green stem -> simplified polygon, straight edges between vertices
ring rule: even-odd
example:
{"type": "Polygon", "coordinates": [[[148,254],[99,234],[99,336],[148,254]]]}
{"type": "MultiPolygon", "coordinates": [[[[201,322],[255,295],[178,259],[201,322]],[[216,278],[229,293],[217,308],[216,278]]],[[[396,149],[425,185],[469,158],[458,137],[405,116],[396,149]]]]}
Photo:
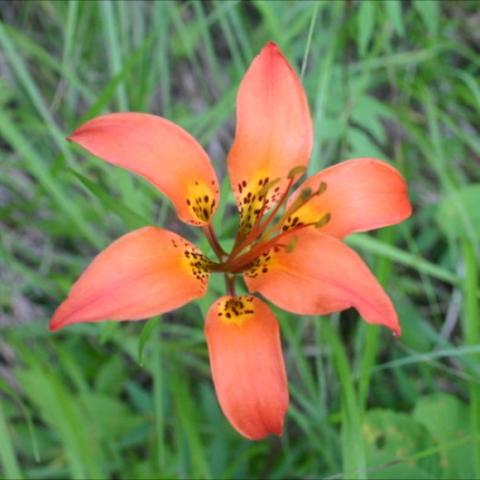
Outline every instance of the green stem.
{"type": "MultiPolygon", "coordinates": [[[[380,341],[381,329],[376,325],[370,325],[362,322],[360,328],[364,336],[364,345],[359,364],[358,398],[360,407],[365,410],[367,401],[371,375],[380,347],[380,341]]],[[[392,270],[392,262],[384,257],[380,257],[377,261],[379,266],[375,269],[376,276],[383,285],[390,275],[392,270]]],[[[386,229],[380,236],[381,240],[388,244],[394,242],[393,230],[386,229]]]]}
{"type": "MultiPolygon", "coordinates": [[[[166,458],[165,439],[165,414],[164,410],[165,382],[163,368],[164,368],[162,356],[162,339],[157,329],[153,344],[152,367],[153,387],[154,409],[155,422],[156,462],[159,473],[164,473],[168,463],[166,458]]],[[[161,322],[161,316],[158,321],[161,322]]]]}
{"type": "Polygon", "coordinates": [[[362,422],[362,409],[358,402],[353,378],[347,354],[334,327],[332,327],[328,320],[322,320],[322,332],[325,336],[326,343],[331,346],[333,357],[333,361],[340,381],[341,389],[342,433],[342,451],[344,478],[349,479],[366,479],[366,462],[365,447],[361,428],[362,422]]]}
{"type": "MultiPolygon", "coordinates": [[[[465,241],[463,247],[463,253],[465,265],[465,273],[463,285],[464,301],[463,324],[465,345],[478,345],[480,342],[480,335],[479,320],[480,308],[477,296],[477,292],[479,288],[478,279],[477,262],[475,248],[469,241],[465,241]]],[[[474,466],[474,478],[480,478],[480,437],[478,436],[480,433],[480,387],[476,381],[469,381],[468,386],[470,401],[470,421],[472,430],[472,434],[477,436],[474,442],[473,460],[474,466]]],[[[473,378],[475,378],[475,372],[473,372],[473,378]]]]}
{"type": "Polygon", "coordinates": [[[7,419],[3,410],[2,404],[0,402],[0,441],[1,439],[0,448],[0,463],[2,467],[4,475],[8,478],[12,478],[19,479],[23,478],[19,468],[11,438],[7,425],[7,419]]]}

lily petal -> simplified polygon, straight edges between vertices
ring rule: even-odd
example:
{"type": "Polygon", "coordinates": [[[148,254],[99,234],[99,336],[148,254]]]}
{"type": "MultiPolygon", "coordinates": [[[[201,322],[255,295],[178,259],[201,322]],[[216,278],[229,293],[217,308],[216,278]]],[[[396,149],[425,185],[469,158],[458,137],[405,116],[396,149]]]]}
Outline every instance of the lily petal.
{"type": "Polygon", "coordinates": [[[73,286],[66,300],[59,306],[50,323],[50,330],[56,330],[70,324],[81,322],[94,322],[107,319],[120,321],[125,320],[139,320],[173,310],[196,298],[203,296],[206,291],[209,275],[206,259],[195,246],[178,235],[166,230],[154,227],[145,227],[125,235],[114,242],[96,257],[73,286]]]}
{"type": "Polygon", "coordinates": [[[283,428],[284,417],[288,406],[288,389],[277,320],[271,310],[260,300],[250,296],[236,297],[224,296],[214,303],[208,312],[205,329],[214,384],[222,410],[235,429],[245,437],[254,440],[258,440],[270,434],[281,435],[283,428]]]}
{"type": "Polygon", "coordinates": [[[219,192],[217,179],[207,154],[194,138],[179,126],[161,117],[149,114],[129,112],[108,114],[92,119],[73,132],[68,139],[77,143],[93,154],[112,164],[120,166],[142,176],[154,185],[172,201],[180,219],[187,223],[195,225],[205,225],[216,210],[219,192]]]}
{"type": "Polygon", "coordinates": [[[254,221],[255,210],[261,209],[262,199],[258,199],[260,190],[270,181],[280,178],[281,180],[270,193],[267,198],[271,201],[279,198],[287,183],[287,176],[294,167],[302,166],[306,167],[311,153],[313,138],[312,122],[304,90],[297,75],[275,44],[270,41],[253,61],[241,83],[237,98],[237,119],[235,140],[227,159],[229,175],[241,214],[243,227],[254,221]]]}
{"type": "Polygon", "coordinates": [[[355,232],[366,231],[398,223],[409,217],[413,211],[408,198],[407,186],[402,176],[396,169],[385,162],[374,158],[358,158],[339,163],[320,172],[307,179],[289,199],[289,204],[299,195],[302,190],[309,189],[316,190],[323,181],[326,185],[326,189],[322,194],[315,196],[305,205],[294,214],[298,222],[308,223],[317,221],[326,214],[330,214],[330,219],[322,229],[324,233],[340,238],[355,232]]]}
{"type": "Polygon", "coordinates": [[[286,242],[297,236],[297,241],[293,251],[289,252],[284,248],[276,247],[261,257],[254,267],[245,273],[244,277],[250,292],[257,291],[281,308],[297,314],[317,314],[324,315],[349,308],[354,307],[366,322],[383,325],[393,330],[398,335],[400,331],[397,315],[391,301],[379,283],[359,255],[338,239],[311,229],[305,229],[298,232],[293,232],[287,236],[286,242]]]}

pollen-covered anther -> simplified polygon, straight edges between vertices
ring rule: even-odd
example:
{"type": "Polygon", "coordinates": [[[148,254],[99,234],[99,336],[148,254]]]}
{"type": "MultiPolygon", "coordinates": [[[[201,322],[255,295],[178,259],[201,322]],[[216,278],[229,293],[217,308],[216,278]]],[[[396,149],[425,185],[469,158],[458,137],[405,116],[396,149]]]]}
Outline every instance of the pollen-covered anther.
{"type": "Polygon", "coordinates": [[[315,228],[321,228],[330,222],[331,218],[331,214],[328,212],[322,216],[320,220],[317,221],[314,225],[315,228]]]}
{"type": "Polygon", "coordinates": [[[222,302],[218,307],[217,315],[225,321],[238,324],[242,323],[255,313],[253,303],[255,298],[251,296],[237,296],[235,297],[229,297],[222,302]]]}
{"type": "Polygon", "coordinates": [[[288,174],[288,179],[295,180],[300,177],[304,175],[307,169],[305,166],[301,165],[291,169],[288,174]]]}
{"type": "Polygon", "coordinates": [[[314,195],[320,195],[324,193],[326,191],[327,187],[327,183],[325,182],[321,182],[319,186],[315,192],[314,191],[314,195]]]}

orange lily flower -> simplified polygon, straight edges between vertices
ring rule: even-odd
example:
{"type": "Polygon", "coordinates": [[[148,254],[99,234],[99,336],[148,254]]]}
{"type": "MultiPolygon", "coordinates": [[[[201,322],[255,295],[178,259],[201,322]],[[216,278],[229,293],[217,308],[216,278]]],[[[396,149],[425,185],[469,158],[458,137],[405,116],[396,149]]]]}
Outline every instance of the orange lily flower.
{"type": "Polygon", "coordinates": [[[252,293],[258,292],[277,306],[297,314],[326,314],[354,307],[366,322],[384,325],[400,335],[398,319],[391,301],[361,258],[341,240],[349,234],[398,223],[411,215],[406,185],[400,173],[385,162],[371,158],[359,158],[340,163],[310,177],[291,195],[292,187],[306,170],[313,143],[312,122],[305,94],[298,77],[275,44],[269,42],[253,61],[240,84],[237,101],[237,120],[235,141],[227,159],[228,171],[240,214],[239,230],[231,253],[226,253],[217,240],[211,222],[219,201],[218,181],[206,152],[185,130],[163,118],[145,113],[114,113],[92,119],[72,133],[69,139],[100,158],[145,177],[171,200],[180,219],[203,230],[218,258],[211,260],[189,241],[170,231],[152,226],[141,228],[118,239],[97,256],[73,286],[68,297],[55,312],[50,324],[51,331],[79,322],[139,320],[171,311],[205,294],[211,273],[221,273],[225,276],[226,294],[211,306],[207,315],[205,329],[214,384],[221,408],[235,429],[249,439],[260,439],[269,434],[281,435],[288,402],[288,389],[277,320],[268,305],[252,293]],[[239,276],[243,277],[251,296],[236,296],[234,282],[239,276]]]}

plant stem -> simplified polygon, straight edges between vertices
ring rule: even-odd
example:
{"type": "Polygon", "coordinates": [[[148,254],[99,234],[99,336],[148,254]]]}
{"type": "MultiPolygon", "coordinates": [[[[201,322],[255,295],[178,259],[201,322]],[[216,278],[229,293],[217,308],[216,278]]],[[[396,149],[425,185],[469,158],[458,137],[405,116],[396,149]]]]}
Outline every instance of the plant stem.
{"type": "MultiPolygon", "coordinates": [[[[477,345],[480,341],[480,331],[478,323],[478,319],[480,312],[479,302],[476,294],[479,288],[478,281],[478,274],[475,247],[469,241],[465,241],[463,248],[463,253],[465,265],[465,274],[463,288],[464,292],[464,311],[463,334],[466,345],[477,345]]],[[[477,436],[480,432],[480,387],[476,381],[470,381],[468,385],[470,405],[470,419],[472,434],[477,436]]],[[[480,438],[476,437],[473,453],[475,478],[480,478],[480,438]]],[[[471,372],[475,377],[475,372],[471,372]]]]}
{"type": "Polygon", "coordinates": [[[211,246],[213,250],[217,256],[220,261],[223,262],[224,258],[227,254],[226,253],[221,246],[213,229],[213,226],[209,223],[207,226],[203,227],[203,231],[211,246]]]}
{"type": "Polygon", "coordinates": [[[224,277],[226,290],[227,294],[231,296],[235,296],[236,295],[235,290],[235,276],[228,273],[224,273],[224,277]]]}

